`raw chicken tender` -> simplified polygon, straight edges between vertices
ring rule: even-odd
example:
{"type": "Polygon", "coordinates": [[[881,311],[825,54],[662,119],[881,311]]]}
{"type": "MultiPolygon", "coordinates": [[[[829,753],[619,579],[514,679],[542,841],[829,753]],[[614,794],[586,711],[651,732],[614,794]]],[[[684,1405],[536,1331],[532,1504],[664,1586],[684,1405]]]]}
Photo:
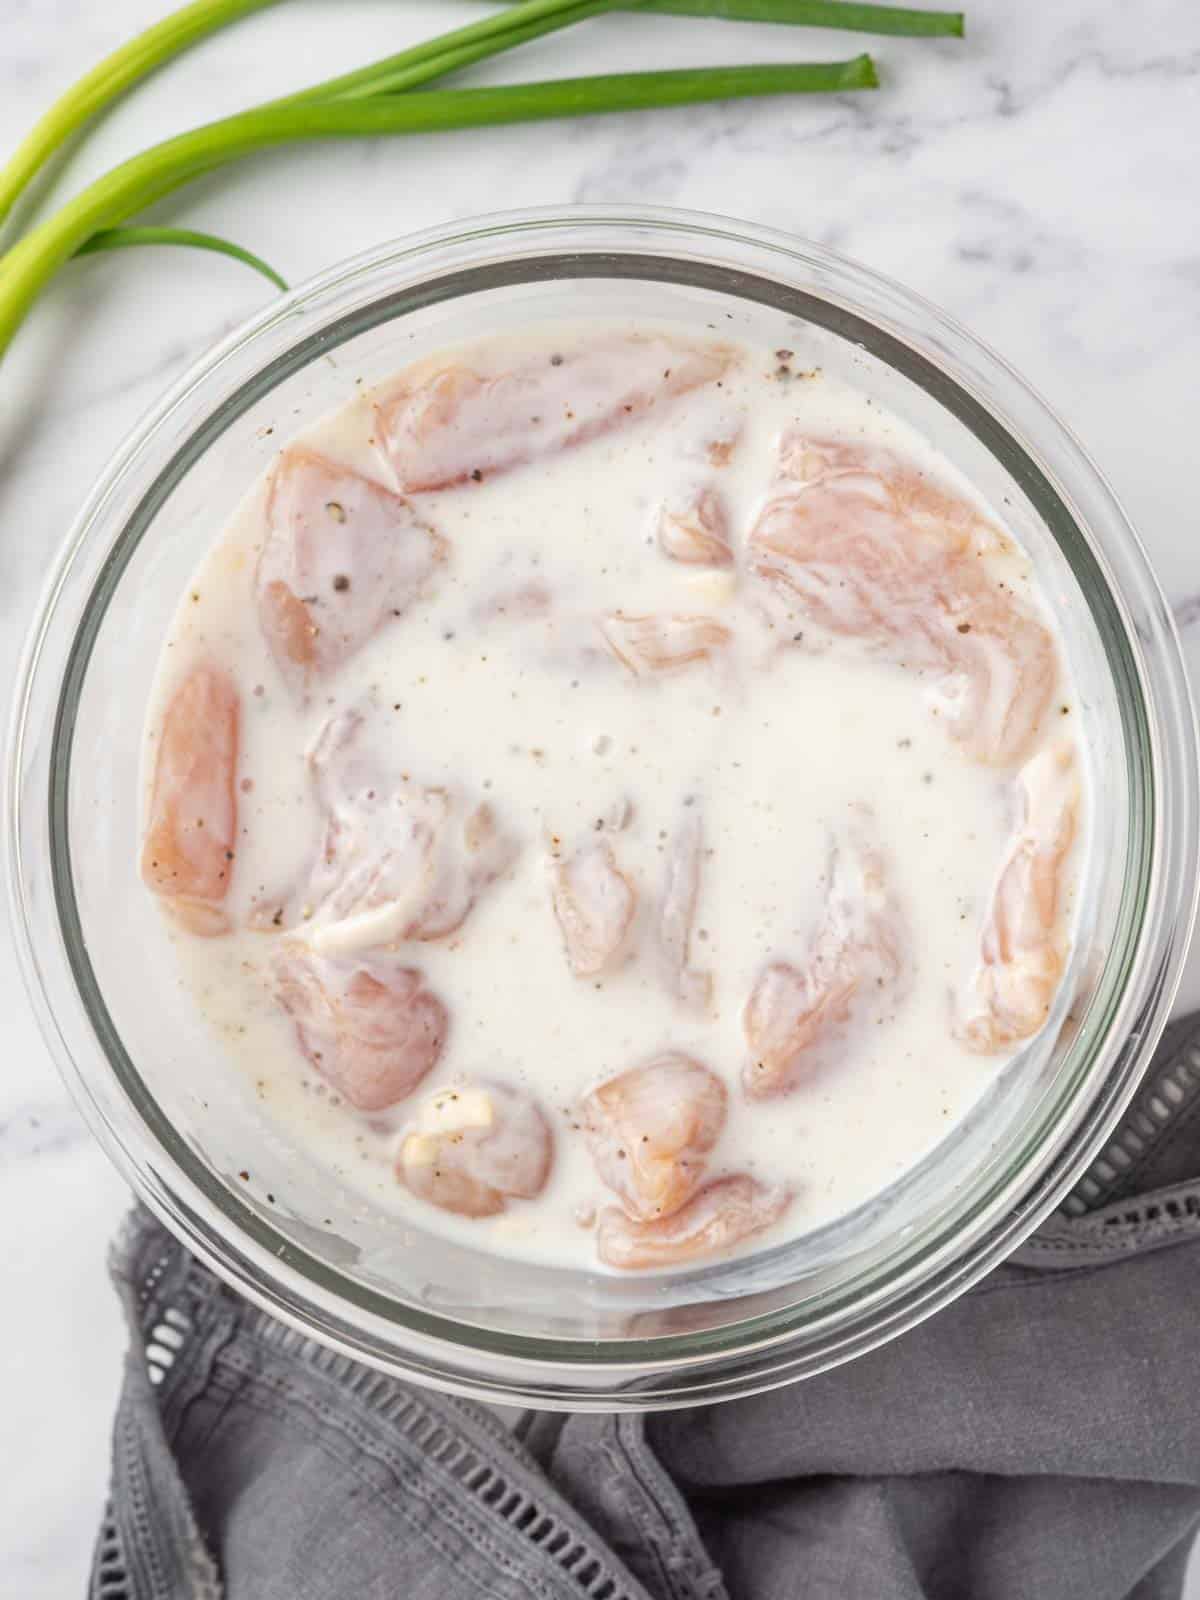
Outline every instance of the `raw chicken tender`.
{"type": "Polygon", "coordinates": [[[640,417],[662,403],[721,377],[733,362],[733,352],[717,344],[696,345],[660,334],[595,337],[563,352],[529,358],[508,369],[490,373],[459,364],[422,364],[405,376],[379,401],[377,426],[402,492],[441,490],[468,481],[482,481],[508,469],[578,445],[640,417]]]}
{"type": "Polygon", "coordinates": [[[256,574],[257,604],[265,638],[288,687],[299,695],[350,657],[390,618],[400,616],[419,594],[445,555],[445,542],[418,517],[408,502],[380,485],[303,447],[285,449],[272,475],[266,509],[267,530],[256,574]]]}
{"type": "Polygon", "coordinates": [[[1062,745],[1039,752],[1020,773],[1022,823],[996,884],[982,938],[981,959],[973,981],[973,1008],[963,1028],[963,1036],[972,1049],[985,1053],[1006,1048],[1036,1033],[1046,1020],[1065,965],[1068,944],[1064,901],[1067,863],[1075,836],[1080,802],[1080,786],[1072,747],[1062,745]]]}
{"type": "MultiPolygon", "coordinates": [[[[479,895],[509,867],[519,850],[517,840],[501,824],[490,804],[473,802],[451,789],[424,785],[379,750],[365,731],[365,715],[357,711],[334,716],[324,729],[309,758],[326,823],[321,851],[305,892],[306,939],[321,953],[332,955],[446,937],[461,927],[479,895]]],[[[284,921],[295,920],[295,907],[284,921]]]]}
{"type": "Polygon", "coordinates": [[[315,1069],[357,1109],[370,1112],[381,1110],[408,1096],[438,1060],[448,1032],[448,1017],[443,1003],[424,986],[421,973],[378,958],[368,962],[326,960],[298,941],[287,940],[275,960],[273,974],[277,999],[294,1020],[300,1047],[315,1069]]]}
{"type": "Polygon", "coordinates": [[[723,1082],[701,1063],[679,1052],[668,1052],[602,1083],[582,1100],[582,1117],[590,1149],[601,1179],[616,1193],[629,1217],[642,1221],[671,1216],[691,1198],[702,1180],[707,1159],[725,1124],[727,1096],[723,1082]]]}
{"type": "Polygon", "coordinates": [[[213,665],[196,665],[176,689],[169,702],[160,730],[148,821],[141,854],[141,873],[144,882],[191,933],[212,936],[226,931],[230,923],[222,907],[232,878],[237,838],[237,802],[235,786],[239,739],[240,698],[230,675],[213,665]]]}
{"type": "Polygon", "coordinates": [[[550,862],[551,895],[554,912],[561,930],[567,959],[573,973],[579,977],[592,977],[612,968],[623,954],[637,907],[637,894],[630,879],[618,868],[612,849],[605,840],[581,846],[567,858],[550,862]]]}
{"type": "Polygon", "coordinates": [[[705,484],[667,501],[660,507],[657,525],[658,548],[671,560],[682,564],[718,567],[732,567],[734,559],[730,538],[727,513],[721,493],[713,485],[705,484]]]}
{"type": "Polygon", "coordinates": [[[1002,548],[1002,539],[969,503],[934,485],[887,449],[789,434],[782,441],[777,483],[749,539],[752,566],[797,612],[838,634],[857,636],[881,647],[905,667],[930,674],[940,685],[939,711],[976,760],[1003,766],[1020,760],[1036,737],[1057,677],[1056,650],[1047,628],[988,570],[987,558],[1002,548]]]}
{"type": "Polygon", "coordinates": [[[783,1216],[791,1201],[791,1191],[784,1186],[764,1184],[744,1174],[717,1179],[700,1190],[683,1208],[660,1220],[638,1223],[616,1208],[606,1208],[597,1223],[597,1248],[600,1259],[607,1265],[628,1270],[662,1268],[700,1260],[723,1253],[750,1236],[771,1226],[783,1216]]]}
{"type": "Polygon", "coordinates": [[[649,678],[707,660],[730,644],[733,637],[729,629],[709,615],[684,615],[668,614],[632,616],[617,612],[606,616],[599,625],[611,650],[637,678],[649,678]]]}
{"type": "Polygon", "coordinates": [[[500,1083],[484,1080],[445,1089],[431,1096],[402,1137],[396,1163],[397,1175],[412,1193],[440,1208],[467,1217],[488,1217],[504,1211],[510,1198],[534,1199],[545,1186],[552,1162],[552,1135],[545,1118],[532,1098],[500,1083]]]}
{"type": "Polygon", "coordinates": [[[703,827],[698,813],[691,808],[677,828],[668,846],[666,861],[666,879],[660,910],[658,932],[659,948],[670,991],[688,1009],[697,1013],[705,1013],[712,1004],[713,978],[712,972],[690,966],[690,945],[700,883],[700,871],[703,852],[703,827]]]}
{"type": "Polygon", "coordinates": [[[869,1010],[890,1002],[904,970],[907,934],[888,891],[882,855],[859,829],[846,832],[832,850],[827,898],[821,920],[802,963],[773,960],[761,974],[745,1007],[743,1022],[751,1057],[742,1074],[746,1095],[758,1099],[786,1093],[817,1071],[842,1060],[851,1044],[851,1032],[869,1010]]]}

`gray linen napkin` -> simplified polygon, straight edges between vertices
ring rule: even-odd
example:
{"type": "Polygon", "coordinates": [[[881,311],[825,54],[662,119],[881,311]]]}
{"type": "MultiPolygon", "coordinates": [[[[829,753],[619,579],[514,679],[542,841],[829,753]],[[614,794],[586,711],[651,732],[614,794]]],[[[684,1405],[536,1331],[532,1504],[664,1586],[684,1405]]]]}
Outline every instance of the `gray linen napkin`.
{"type": "Polygon", "coordinates": [[[1200,1513],[1200,1381],[1192,1319],[1200,1299],[1200,1030],[1195,1019],[1171,1029],[1118,1134],[1064,1209],[1009,1262],[946,1311],[877,1352],[789,1389],[717,1407],[639,1417],[525,1415],[513,1433],[481,1407],[404,1386],[308,1342],[230,1294],[142,1210],[132,1216],[112,1262],[133,1335],[114,1433],[112,1493],[92,1572],[90,1600],[753,1600],[1166,1600],[1177,1595],[1200,1513]]]}

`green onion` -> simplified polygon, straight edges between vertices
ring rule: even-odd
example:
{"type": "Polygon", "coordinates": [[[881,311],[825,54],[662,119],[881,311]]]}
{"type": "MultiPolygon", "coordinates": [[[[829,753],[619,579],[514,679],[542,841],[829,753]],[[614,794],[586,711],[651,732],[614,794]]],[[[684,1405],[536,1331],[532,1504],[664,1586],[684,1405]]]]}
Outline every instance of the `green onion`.
{"type": "Polygon", "coordinates": [[[273,4],[276,0],[194,0],[116,50],[82,78],[39,119],[0,173],[0,222],[4,221],[23,189],[50,156],[87,121],[141,79],[198,40],[246,14],[273,4]]]}
{"type": "MultiPolygon", "coordinates": [[[[119,48],[72,86],[33,127],[0,173],[0,224],[5,220],[20,194],[52,154],[89,120],[143,78],[205,36],[278,0],[194,0],[119,48]]],[[[550,0],[542,7],[523,4],[370,66],[335,78],[277,102],[287,104],[320,99],[354,97],[408,87],[407,76],[425,53],[447,57],[446,72],[588,16],[618,7],[618,0],[550,0]]],[[[620,0],[620,9],[645,9],[664,13],[813,26],[915,36],[962,36],[962,13],[854,3],[850,0],[620,0]]]]}
{"type": "Polygon", "coordinates": [[[163,226],[132,226],[101,229],[93,233],[75,253],[79,256],[113,250],[154,245],[178,246],[201,249],[222,254],[241,262],[258,272],[284,293],[290,286],[277,272],[258,256],[233,242],[209,233],[163,226]]]}
{"type": "Polygon", "coordinates": [[[350,99],[405,90],[594,15],[619,9],[640,8],[641,0],[522,0],[507,10],[428,40],[360,69],[321,82],[309,88],[270,102],[273,107],[350,99]]]}
{"type": "Polygon", "coordinates": [[[217,121],[154,146],[98,179],[14,245],[0,261],[0,354],[6,348],[35,299],[55,271],[99,229],[119,224],[204,172],[262,149],[299,140],[415,133],[758,96],[875,88],[878,81],[871,57],[862,55],[845,62],[789,65],[772,64],[596,76],[512,86],[380,95],[369,99],[267,106],[217,121]]]}
{"type": "Polygon", "coordinates": [[[938,36],[961,37],[964,32],[964,18],[962,12],[903,8],[872,4],[859,4],[849,0],[646,0],[637,8],[660,13],[827,28],[897,36],[934,37],[938,36]]]}

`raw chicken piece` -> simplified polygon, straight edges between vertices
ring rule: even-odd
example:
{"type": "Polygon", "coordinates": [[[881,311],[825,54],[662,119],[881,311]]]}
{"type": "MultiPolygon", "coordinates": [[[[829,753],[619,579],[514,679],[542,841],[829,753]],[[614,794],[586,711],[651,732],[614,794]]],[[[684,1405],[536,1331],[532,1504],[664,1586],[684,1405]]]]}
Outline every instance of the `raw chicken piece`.
{"type": "Polygon", "coordinates": [[[613,613],[601,619],[600,628],[611,650],[637,678],[649,678],[705,660],[728,645],[733,637],[730,630],[710,616],[665,614],[638,616],[613,613]]]}
{"type": "Polygon", "coordinates": [[[421,972],[379,960],[363,962],[326,960],[300,942],[289,939],[276,957],[273,974],[277,999],[294,1020],[300,1048],[318,1072],[358,1110],[376,1112],[408,1096],[439,1059],[449,1026],[445,1006],[424,984],[421,972]]]}
{"type": "Polygon", "coordinates": [[[664,1268],[709,1257],[725,1251],[780,1219],[793,1198],[787,1187],[763,1184],[745,1174],[720,1178],[703,1187],[679,1212],[652,1222],[634,1222],[616,1207],[602,1211],[597,1226],[597,1250],[602,1262],[620,1269],[664,1268]]]}
{"type": "Polygon", "coordinates": [[[703,829],[700,817],[693,808],[678,826],[668,848],[666,860],[666,878],[659,917],[658,942],[667,981],[672,993],[690,1010],[702,1014],[712,1005],[713,973],[689,965],[691,933],[698,896],[703,845],[703,829]]]}
{"type": "Polygon", "coordinates": [[[621,955],[637,908],[637,894],[631,882],[618,868],[611,846],[605,841],[596,841],[578,848],[569,858],[550,862],[552,905],[562,933],[568,962],[576,977],[593,977],[611,968],[621,955]]]}
{"type": "Polygon", "coordinates": [[[364,714],[355,710],[330,719],[309,756],[318,796],[327,819],[321,851],[299,907],[292,902],[281,921],[289,925],[303,915],[306,939],[319,953],[336,956],[413,941],[428,941],[446,937],[461,926],[481,893],[510,866],[519,848],[516,839],[500,823],[489,804],[477,804],[449,789],[425,785],[386,758],[363,732],[364,714]]]}
{"type": "Polygon", "coordinates": [[[172,694],[160,731],[149,816],[141,854],[141,874],[145,883],[192,933],[208,936],[226,932],[230,923],[222,907],[232,878],[237,836],[237,804],[235,784],[239,739],[240,699],[231,676],[215,666],[204,664],[194,667],[172,694]]]}
{"type": "Polygon", "coordinates": [[[798,613],[839,634],[858,636],[881,647],[908,668],[925,673],[940,685],[940,712],[975,759],[1003,766],[1021,760],[1037,733],[1057,676],[1056,652],[1049,631],[988,570],[986,557],[1002,548],[1002,537],[965,501],[933,484],[887,449],[810,438],[793,432],[782,440],[778,481],[749,539],[752,568],[798,613]]]}
{"type": "Polygon", "coordinates": [[[757,1099],[788,1093],[804,1078],[845,1056],[848,1034],[867,1008],[886,999],[903,975],[905,931],[887,889],[880,851],[857,830],[848,832],[832,849],[827,900],[821,921],[802,964],[774,961],[763,970],[747,1002],[742,1021],[752,1057],[742,1073],[746,1095],[757,1099]]]}
{"type": "Polygon", "coordinates": [[[981,943],[981,960],[973,981],[973,1009],[961,1032],[970,1048],[983,1053],[1004,1049],[1037,1032],[1045,1022],[1065,964],[1067,945],[1063,903],[1066,865],[1076,832],[1081,791],[1072,748],[1066,744],[1042,751],[1023,768],[1019,778],[1022,801],[1022,823],[996,884],[981,943]]]}
{"type": "Polygon", "coordinates": [[[723,1082],[699,1062],[679,1052],[668,1052],[603,1082],[582,1101],[582,1118],[592,1155],[602,1181],[616,1193],[626,1213],[635,1220],[647,1221],[672,1215],[693,1196],[702,1179],[706,1162],[725,1124],[727,1095],[723,1082]]]}
{"type": "Polygon", "coordinates": [[[699,346],[663,335],[600,336],[571,350],[523,359],[514,368],[498,373],[475,372],[463,364],[418,366],[382,399],[378,407],[378,429],[402,492],[433,491],[481,479],[582,443],[640,417],[667,400],[720,378],[734,361],[733,351],[719,345],[699,346]]]}
{"type": "Polygon", "coordinates": [[[397,1155],[396,1174],[413,1194],[445,1210],[469,1217],[493,1216],[505,1210],[509,1197],[532,1199],[545,1187],[552,1160],[552,1133],[540,1109],[530,1097],[500,1083],[484,1080],[441,1090],[424,1103],[415,1122],[406,1129],[397,1155]]]}
{"type": "Polygon", "coordinates": [[[258,612],[265,638],[289,688],[300,695],[310,687],[312,678],[335,670],[391,617],[398,616],[412,603],[446,554],[445,541],[417,517],[409,503],[380,485],[305,448],[296,446],[283,452],[273,473],[267,503],[267,531],[256,575],[258,612]]]}
{"type": "Polygon", "coordinates": [[[659,511],[657,529],[658,546],[669,559],[683,564],[719,567],[732,566],[734,558],[729,536],[728,518],[723,499],[713,485],[701,485],[685,494],[664,502],[659,511]]]}

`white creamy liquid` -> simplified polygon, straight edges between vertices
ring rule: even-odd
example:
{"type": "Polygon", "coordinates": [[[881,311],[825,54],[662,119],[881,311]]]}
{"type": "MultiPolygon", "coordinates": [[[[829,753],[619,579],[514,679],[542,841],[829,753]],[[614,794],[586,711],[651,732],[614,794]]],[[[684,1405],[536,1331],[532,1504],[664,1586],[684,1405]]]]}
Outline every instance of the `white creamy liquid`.
{"type": "MultiPolygon", "coordinates": [[[[465,486],[412,497],[451,549],[424,596],[300,703],[287,690],[260,632],[253,581],[263,535],[264,487],[254,490],[194,577],[171,628],[148,718],[147,783],[165,700],[193,662],[214,658],[229,667],[242,693],[238,854],[227,906],[236,931],[203,939],[162,921],[178,955],[180,978],[285,1135],[373,1205],[512,1256],[573,1265],[595,1264],[588,1217],[613,1199],[598,1178],[578,1123],[579,1097],[595,1084],[668,1048],[692,1055],[727,1081],[730,1112],[708,1172],[747,1172],[795,1191],[787,1216],[745,1249],[805,1231],[875,1194],[944,1137],[1010,1057],[973,1054],[954,1034],[955,1003],[978,958],[981,924],[1014,827],[1014,772],[978,764],[942,728],[918,677],[842,638],[781,639],[765,622],[761,593],[739,576],[666,561],[654,542],[661,499],[697,479],[720,485],[738,551],[774,475],[778,436],[788,427],[887,446],[968,499],[972,492],[919,436],[853,389],[818,373],[780,372],[775,352],[745,349],[738,370],[590,442],[465,486]],[[455,935],[403,949],[451,1014],[442,1058],[409,1101],[368,1116],[343,1103],[308,1063],[265,975],[282,933],[247,929],[247,918],[309,872],[323,832],[305,755],[332,713],[364,709],[368,739],[425,784],[462,788],[491,804],[522,841],[514,866],[485,892],[455,935]],[[738,1083],[748,1053],[741,1013],[768,959],[800,960],[822,909],[830,832],[868,806],[908,930],[909,983],[843,1061],[775,1100],[747,1101],[738,1083]],[[462,1220],[414,1199],[393,1175],[397,1137],[430,1091],[484,1076],[530,1091],[552,1124],[555,1164],[544,1192],[492,1218],[462,1220]],[[628,805],[628,823],[611,838],[642,899],[632,959],[594,980],[571,974],[546,883],[549,842],[583,843],[628,805]],[[596,643],[586,616],[611,611],[711,613],[737,635],[729,663],[704,662],[649,683],[578,653],[596,643]],[[691,809],[701,814],[706,846],[690,959],[714,973],[714,1016],[691,1015],[670,1000],[653,954],[652,921],[669,836],[691,809]],[[552,620],[487,615],[495,599],[537,581],[553,596],[552,620]],[[709,467],[696,446],[711,421],[741,416],[745,427],[729,465],[709,467]]],[[[393,487],[366,395],[301,436],[316,451],[393,487]]],[[[1006,581],[1044,617],[1022,553],[999,557],[1006,581]]],[[[514,356],[580,337],[584,325],[513,339],[514,356]]],[[[1054,735],[1072,699],[1064,680],[1054,695],[1054,735]]]]}

